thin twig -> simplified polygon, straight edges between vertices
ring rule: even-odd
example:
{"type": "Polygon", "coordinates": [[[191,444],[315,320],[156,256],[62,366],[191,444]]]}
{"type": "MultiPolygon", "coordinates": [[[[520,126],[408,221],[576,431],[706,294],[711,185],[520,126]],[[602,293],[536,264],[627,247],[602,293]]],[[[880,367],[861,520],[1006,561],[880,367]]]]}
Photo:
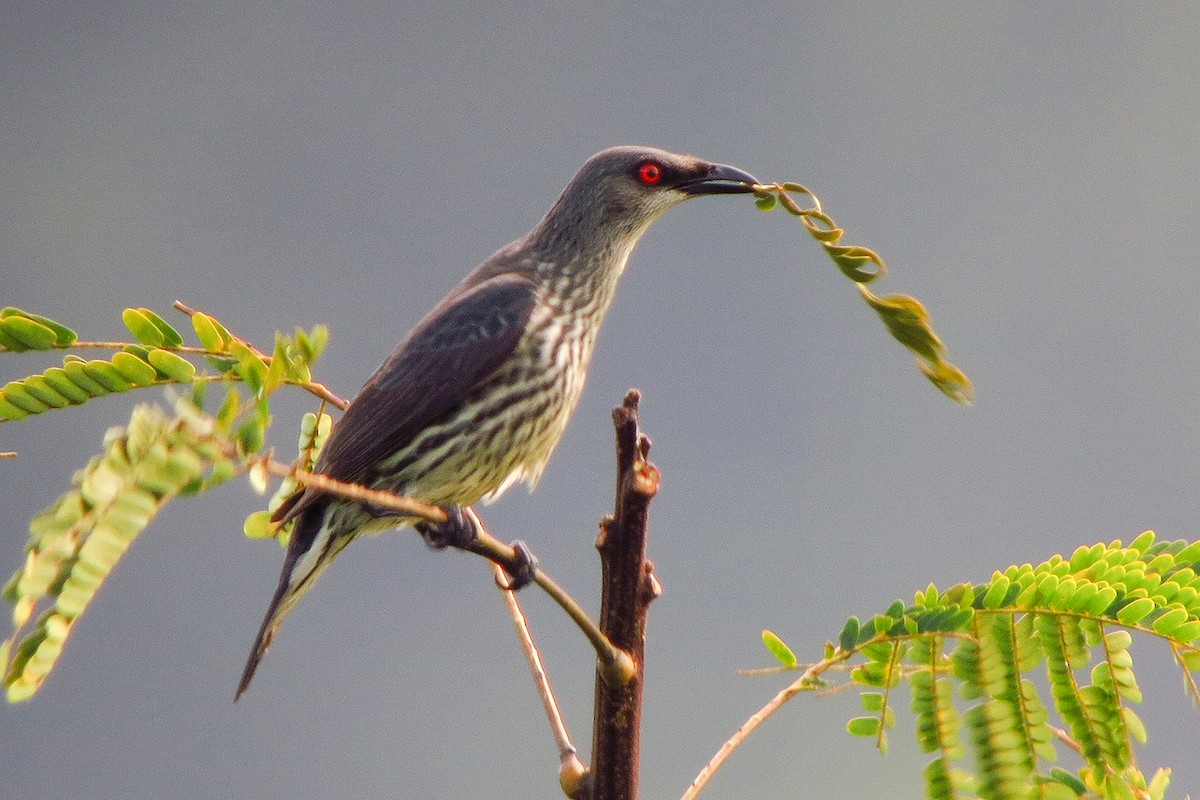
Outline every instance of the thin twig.
{"type": "Polygon", "coordinates": [[[539,569],[535,575],[534,582],[554,600],[581,630],[596,652],[602,669],[610,682],[620,683],[629,680],[635,673],[636,667],[628,653],[612,644],[596,624],[569,594],[543,571],[539,569]]]}
{"type": "Polygon", "coordinates": [[[413,516],[436,523],[443,523],[447,521],[447,515],[443,509],[415,499],[338,480],[321,473],[316,473],[300,470],[291,465],[268,458],[260,462],[268,471],[276,476],[290,478],[301,484],[349,499],[399,512],[405,516],[413,516]]]}
{"type": "MultiPolygon", "coordinates": [[[[574,796],[587,774],[587,769],[580,761],[566,731],[527,626],[514,594],[504,582],[504,565],[515,565],[517,555],[514,548],[501,542],[489,533],[473,509],[464,510],[475,521],[476,537],[467,550],[490,560],[496,570],[497,582],[508,606],[544,705],[560,756],[560,784],[568,797],[574,796]]],[[[266,470],[280,477],[289,477],[304,485],[351,499],[440,523],[448,519],[441,508],[410,498],[336,480],[326,475],[299,470],[293,466],[267,458],[259,462],[266,470]]],[[[627,680],[636,670],[629,655],[612,644],[576,601],[540,568],[535,568],[534,580],[567,614],[591,643],[604,670],[617,681],[627,680]]]]}
{"type": "MultiPolygon", "coordinates": [[[[107,350],[121,350],[134,344],[133,342],[111,341],[83,341],[77,340],[68,344],[57,344],[50,346],[48,350],[102,349],[107,350]]],[[[209,355],[218,356],[222,354],[209,351],[202,347],[183,345],[172,347],[162,347],[161,349],[193,355],[209,355]]],[[[138,346],[148,347],[140,344],[138,346]]]]}
{"type": "Polygon", "coordinates": [[[733,752],[768,718],[799,693],[816,689],[821,685],[817,680],[823,672],[850,658],[855,651],[840,651],[832,657],[812,665],[793,683],[781,691],[769,702],[747,720],[729,740],[725,742],[714,756],[697,775],[681,800],[694,800],[711,778],[733,752]]]}
{"type": "Polygon", "coordinates": [[[349,401],[335,394],[324,385],[318,382],[308,381],[307,382],[299,381],[294,382],[285,379],[284,383],[289,383],[304,389],[329,404],[345,412],[351,401],[349,401]]]}
{"type": "MultiPolygon", "coordinates": [[[[635,668],[629,655],[611,642],[581,606],[568,593],[540,568],[535,568],[533,581],[549,595],[571,619],[590,642],[604,671],[610,680],[627,681],[634,672],[635,668]]],[[[504,565],[515,565],[517,557],[513,547],[498,540],[488,531],[473,509],[466,509],[476,522],[477,538],[472,544],[472,551],[494,562],[504,565]]]]}
{"type": "Polygon", "coordinates": [[[571,741],[536,646],[515,592],[507,587],[507,576],[502,566],[492,561],[493,574],[514,626],[544,708],[559,755],[560,762],[559,775],[560,785],[566,797],[573,797],[587,773],[587,769],[578,758],[576,749],[571,741]]]}
{"type": "Polygon", "coordinates": [[[1048,726],[1053,734],[1066,745],[1078,754],[1082,756],[1082,747],[1080,743],[1071,737],[1069,733],[1064,729],[1052,725],[1048,726]]]}
{"type": "MultiPolygon", "coordinates": [[[[770,676],[802,670],[806,670],[815,665],[812,661],[790,667],[781,665],[769,667],[737,669],[735,674],[740,677],[757,677],[770,676]]],[[[825,667],[824,671],[850,671],[854,667],[846,664],[838,664],[825,667]]],[[[921,671],[923,667],[914,667],[902,665],[898,665],[898,669],[905,673],[921,671]]],[[[857,685],[850,682],[850,686],[857,685]]]]}

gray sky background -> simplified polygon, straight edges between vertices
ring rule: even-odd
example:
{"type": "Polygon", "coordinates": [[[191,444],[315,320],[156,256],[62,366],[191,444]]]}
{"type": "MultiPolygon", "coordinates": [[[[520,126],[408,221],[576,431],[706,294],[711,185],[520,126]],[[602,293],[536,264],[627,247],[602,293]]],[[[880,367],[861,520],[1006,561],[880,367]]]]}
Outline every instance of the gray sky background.
{"type": "MultiPolygon", "coordinates": [[[[714,3],[613,5],[570,3],[4,3],[0,39],[0,301],[63,319],[89,338],[121,337],[120,309],[187,301],[262,344],[279,328],[327,322],[333,338],[318,377],[349,396],[417,319],[470,267],[535,224],[585,157],[613,143],[651,143],[811,186],[853,242],[877,248],[892,269],[878,291],[916,294],[978,391],[975,407],[955,408],[924,381],[846,281],[789,216],[757,213],[748,198],[703,198],[670,212],[637,249],[600,342],[586,394],[538,492],[513,491],[483,514],[498,536],[528,539],[549,571],[593,608],[597,600],[594,532],[613,495],[610,408],[637,385],[664,485],[653,509],[651,551],[666,591],[650,617],[643,774],[644,797],[677,797],[721,742],[785,680],[736,677],[735,669],[767,664],[758,633],[769,626],[810,658],[851,613],[870,615],[927,584],[986,579],[992,570],[1155,528],[1163,538],[1197,538],[1200,425],[1196,339],[1200,101],[1194,3],[714,3]]],[[[236,680],[278,574],[279,548],[241,537],[241,519],[263,502],[239,483],[167,511],[132,549],[78,627],[56,673],[32,703],[0,709],[0,787],[11,798],[557,797],[555,753],[509,625],[482,562],[427,550],[410,533],[380,537],[349,549],[289,619],[243,702],[230,703],[236,680]]],[[[920,756],[903,712],[887,758],[841,730],[858,705],[852,694],[798,699],[736,755],[709,790],[712,797],[918,797],[920,756]]],[[[126,396],[0,428],[0,447],[22,455],[0,465],[3,574],[20,564],[26,520],[53,498],[130,406],[126,396]]],[[[1200,794],[1196,715],[1163,646],[1137,642],[1151,738],[1140,764],[1174,766],[1176,796],[1200,794]]],[[[533,590],[523,596],[567,716],[585,753],[590,732],[592,661],[581,637],[533,590]]],[[[291,454],[304,397],[282,404],[273,440],[291,454]]],[[[13,357],[0,364],[4,381],[45,365],[13,357]]]]}

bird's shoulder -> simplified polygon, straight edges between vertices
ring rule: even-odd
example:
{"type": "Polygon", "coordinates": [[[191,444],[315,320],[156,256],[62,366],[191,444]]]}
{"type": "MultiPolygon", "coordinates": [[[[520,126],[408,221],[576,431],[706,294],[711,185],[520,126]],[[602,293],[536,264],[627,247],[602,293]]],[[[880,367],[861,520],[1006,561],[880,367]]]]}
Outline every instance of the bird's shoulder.
{"type": "Polygon", "coordinates": [[[481,273],[478,269],[445,296],[414,328],[379,371],[384,373],[388,363],[458,348],[478,346],[489,341],[505,339],[525,324],[539,300],[539,287],[526,273],[511,271],[498,271],[493,274],[481,273]]]}

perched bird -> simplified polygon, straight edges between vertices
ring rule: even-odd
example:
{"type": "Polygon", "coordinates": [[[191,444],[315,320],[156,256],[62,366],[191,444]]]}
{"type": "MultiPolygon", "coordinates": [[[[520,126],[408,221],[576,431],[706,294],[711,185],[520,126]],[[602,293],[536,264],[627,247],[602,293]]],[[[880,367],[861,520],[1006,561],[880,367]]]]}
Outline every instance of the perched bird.
{"type": "MultiPolygon", "coordinates": [[[[416,526],[435,545],[454,541],[464,526],[461,509],[496,497],[517,481],[536,484],[580,397],[597,335],[633,247],[655,218],[692,196],[751,192],[757,180],[739,169],[653,148],[624,146],[603,150],[584,164],[540,223],[529,233],[497,251],[462,280],[433,308],[369,379],[334,426],[314,469],[334,478],[408,496],[445,508],[452,520],[442,529],[424,522],[416,526]]],[[[283,618],[340,551],[356,537],[415,522],[306,487],[291,497],[273,516],[277,522],[295,521],[279,580],[234,698],[244,693],[283,618]]]]}

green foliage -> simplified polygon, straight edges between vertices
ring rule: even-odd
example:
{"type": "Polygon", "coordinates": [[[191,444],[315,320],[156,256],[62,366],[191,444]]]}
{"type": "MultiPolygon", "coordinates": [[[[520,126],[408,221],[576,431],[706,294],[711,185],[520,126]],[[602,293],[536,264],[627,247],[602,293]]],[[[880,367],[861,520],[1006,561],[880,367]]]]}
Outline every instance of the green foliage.
{"type": "MultiPolygon", "coordinates": [[[[21,420],[29,416],[82,404],[94,398],[151,386],[192,385],[197,381],[238,381],[246,383],[260,400],[283,384],[311,387],[310,367],[322,353],[328,336],[325,326],[316,326],[310,333],[297,329],[292,338],[278,333],[272,357],[265,356],[232,334],[217,320],[200,312],[192,312],[192,323],[201,347],[185,347],[183,336],[156,313],[147,308],[126,308],[121,318],[137,342],[80,342],[74,330],[45,317],[10,307],[0,311],[0,354],[30,351],[100,349],[115,350],[111,358],[86,360],[75,352],[65,354],[61,366],[6,383],[0,390],[0,423],[21,420]],[[202,374],[188,357],[201,357],[217,372],[202,374]]],[[[266,417],[264,410],[255,421],[246,424],[242,437],[247,450],[254,450],[261,439],[266,417]]]]}
{"type": "Polygon", "coordinates": [[[1146,742],[1146,726],[1130,707],[1141,700],[1131,653],[1134,631],[1167,641],[1194,701],[1200,702],[1195,675],[1200,669],[1200,543],[1156,542],[1153,532],[1145,532],[1126,548],[1120,541],[1080,548],[1067,560],[1058,555],[1037,566],[1013,566],[980,585],[961,584],[942,592],[932,585],[916,594],[910,606],[897,601],[866,625],[852,616],[822,662],[808,667],[803,680],[812,687],[823,672],[850,660],[850,680],[863,688],[862,707],[870,714],[852,719],[846,729],[853,735],[875,737],[881,750],[886,750],[886,731],[894,722],[889,693],[902,680],[909,684],[918,744],[935,758],[924,768],[926,794],[933,799],[975,797],[993,800],[1016,798],[1162,798],[1169,781],[1169,770],[1160,770],[1147,780],[1134,761],[1133,744],[1146,742]],[[1064,744],[1081,765],[1074,774],[1056,765],[1064,744]],[[975,760],[973,773],[959,766],[970,749],[975,760]],[[1039,690],[1033,676],[1042,672],[1049,692],[1039,690]]]}
{"type": "Polygon", "coordinates": [[[165,503],[199,479],[219,457],[219,449],[193,418],[169,419],[158,406],[141,405],[135,408],[127,426],[109,431],[103,452],[75,475],[71,488],[31,521],[26,561],[3,588],[4,599],[13,605],[14,633],[0,648],[7,669],[3,679],[9,702],[29,699],[53,667],[72,628],[119,559],[165,503]],[[25,637],[17,640],[38,606],[49,603],[25,637]]]}
{"type": "Polygon", "coordinates": [[[762,638],[764,645],[782,666],[786,668],[795,668],[798,662],[794,652],[775,634],[767,629],[762,632],[762,638]]]}
{"type": "Polygon", "coordinates": [[[823,248],[840,271],[855,284],[864,300],[876,313],[894,338],[910,351],[919,370],[946,396],[958,403],[970,404],[973,394],[971,383],[960,369],[945,359],[945,346],[933,330],[929,314],[922,304],[910,295],[876,296],[865,285],[885,275],[887,270],[881,257],[871,249],[862,246],[840,244],[844,231],[822,210],[820,201],[810,190],[796,183],[759,185],[755,190],[756,204],[760,210],[769,211],[779,206],[801,219],[808,232],[823,248]],[[793,198],[793,194],[810,199],[812,206],[804,207],[793,198]]]}
{"type": "Polygon", "coordinates": [[[130,346],[128,350],[119,351],[109,360],[86,361],[75,354],[65,355],[61,367],[52,367],[39,374],[6,384],[0,391],[0,419],[17,420],[29,415],[81,404],[91,399],[142,387],[192,381],[196,370],[187,360],[165,350],[155,348],[151,350],[130,346]]]}
{"type": "MultiPolygon", "coordinates": [[[[126,308],[121,318],[137,342],[80,342],[74,331],[48,318],[9,307],[0,312],[0,353],[54,350],[105,349],[115,351],[108,359],[86,360],[72,351],[63,356],[62,365],[8,383],[0,391],[0,422],[8,422],[147,386],[185,386],[191,391],[176,400],[174,417],[155,406],[136,406],[127,426],[109,431],[102,452],[76,474],[71,487],[30,523],[25,563],[4,587],[3,598],[13,605],[13,634],[0,644],[0,663],[9,702],[31,698],[51,671],[72,629],[122,555],[167,502],[178,496],[196,495],[260,464],[270,414],[269,395],[281,385],[292,384],[315,390],[324,389],[311,382],[310,367],[324,348],[328,335],[323,325],[291,337],[278,335],[270,358],[230,333],[220,322],[205,314],[180,307],[190,314],[200,347],[185,347],[183,335],[148,308],[126,308]],[[225,393],[212,416],[203,411],[208,383],[223,384],[225,393]],[[201,372],[191,358],[203,358],[216,372],[201,372]],[[249,398],[237,389],[240,384],[249,389],[249,398]]],[[[302,425],[302,463],[307,468],[330,430],[331,418],[309,414],[302,425]]]]}

